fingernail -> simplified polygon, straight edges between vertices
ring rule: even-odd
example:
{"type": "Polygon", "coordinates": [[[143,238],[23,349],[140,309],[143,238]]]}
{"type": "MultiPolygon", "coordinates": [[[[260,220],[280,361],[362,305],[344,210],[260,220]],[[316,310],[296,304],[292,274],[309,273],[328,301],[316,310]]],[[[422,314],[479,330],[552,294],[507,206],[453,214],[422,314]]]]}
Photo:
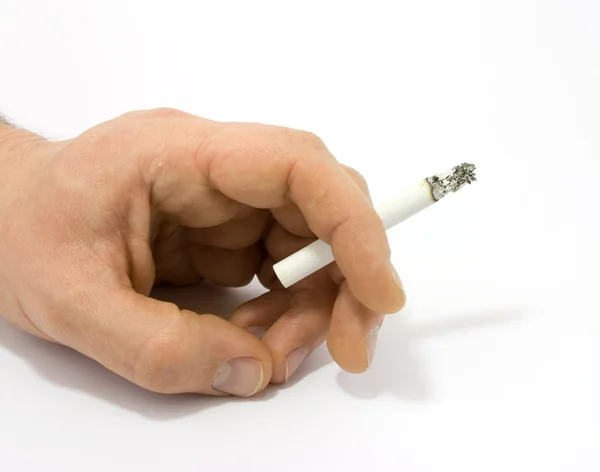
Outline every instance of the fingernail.
{"type": "Polygon", "coordinates": [[[234,359],[221,366],[215,378],[212,386],[214,390],[233,395],[243,397],[250,396],[257,392],[263,382],[263,369],[262,365],[257,359],[248,357],[234,359]]]}
{"type": "Polygon", "coordinates": [[[295,349],[289,352],[286,357],[286,369],[285,380],[287,381],[290,376],[295,372],[308,355],[309,351],[307,348],[302,346],[295,349]]]}
{"type": "Polygon", "coordinates": [[[374,356],[378,337],[379,327],[374,327],[371,331],[367,337],[366,341],[366,345],[367,361],[369,368],[371,364],[374,356]]]}
{"type": "Polygon", "coordinates": [[[267,330],[267,328],[262,326],[248,326],[250,327],[246,327],[246,330],[255,336],[259,339],[262,339],[267,330]]]}

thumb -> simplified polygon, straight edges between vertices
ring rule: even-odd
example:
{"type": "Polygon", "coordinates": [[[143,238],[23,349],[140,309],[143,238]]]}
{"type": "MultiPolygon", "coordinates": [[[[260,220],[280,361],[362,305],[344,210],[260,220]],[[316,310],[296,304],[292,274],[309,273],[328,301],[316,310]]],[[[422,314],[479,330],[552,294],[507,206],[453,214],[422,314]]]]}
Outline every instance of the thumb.
{"type": "Polygon", "coordinates": [[[77,326],[72,326],[69,345],[95,359],[109,369],[144,388],[161,393],[198,393],[212,395],[230,394],[243,397],[253,395],[268,385],[272,372],[272,361],[267,349],[255,336],[214,315],[200,315],[187,310],[180,310],[176,305],[146,297],[130,290],[117,293],[113,291],[100,306],[75,317],[77,326]]]}

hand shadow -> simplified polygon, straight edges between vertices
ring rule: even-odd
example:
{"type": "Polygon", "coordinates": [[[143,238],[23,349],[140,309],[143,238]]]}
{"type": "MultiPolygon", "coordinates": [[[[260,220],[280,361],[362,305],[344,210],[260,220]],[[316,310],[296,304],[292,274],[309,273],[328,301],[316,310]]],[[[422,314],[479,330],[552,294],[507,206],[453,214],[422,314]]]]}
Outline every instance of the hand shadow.
{"type": "MultiPolygon", "coordinates": [[[[6,349],[25,361],[47,380],[58,386],[76,390],[127,410],[158,421],[166,421],[193,414],[228,402],[247,401],[264,401],[274,397],[278,389],[270,387],[257,396],[247,399],[232,397],[205,397],[191,394],[185,395],[161,395],[144,390],[106,369],[99,364],[69,348],[40,340],[16,329],[0,318],[0,348],[6,349]]],[[[367,374],[353,375],[340,372],[337,379],[340,386],[352,396],[365,399],[374,398],[386,391],[391,391],[399,397],[412,400],[426,400],[430,394],[427,382],[414,355],[414,345],[420,338],[488,325],[516,321],[522,317],[522,311],[515,310],[451,319],[412,329],[401,322],[399,330],[381,332],[376,359],[367,374]],[[392,372],[388,369],[389,362],[393,362],[394,368],[392,372]]],[[[200,313],[212,313],[226,318],[240,304],[260,294],[260,289],[252,285],[242,289],[222,289],[207,284],[198,287],[174,288],[159,288],[151,295],[156,298],[176,303],[181,307],[200,313]]],[[[283,388],[293,386],[311,373],[332,362],[326,347],[322,345],[300,367],[292,379],[283,388]]]]}
{"type": "Polygon", "coordinates": [[[208,283],[204,283],[198,286],[184,287],[161,286],[154,289],[151,295],[153,298],[174,303],[182,309],[187,309],[200,314],[213,314],[226,319],[233,313],[235,309],[243,303],[263,293],[264,289],[256,283],[240,288],[226,288],[218,287],[208,283]]]}
{"type": "MultiPolygon", "coordinates": [[[[276,390],[268,388],[260,394],[248,399],[232,397],[208,397],[190,394],[178,395],[164,395],[147,391],[113,373],[94,361],[69,348],[41,340],[16,329],[0,318],[0,349],[6,349],[25,361],[47,380],[61,387],[76,390],[127,410],[136,412],[151,419],[162,421],[174,419],[196,413],[227,402],[246,401],[264,401],[276,395],[276,390]]],[[[174,288],[159,288],[152,296],[159,299],[178,303],[180,307],[190,309],[200,313],[213,313],[224,317],[230,314],[239,304],[258,295],[256,288],[251,286],[243,289],[221,289],[207,284],[198,287],[174,288]]]]}
{"type": "Polygon", "coordinates": [[[385,392],[391,392],[396,396],[409,401],[425,401],[432,396],[431,388],[415,354],[415,345],[422,339],[432,336],[449,334],[454,332],[519,321],[523,316],[523,312],[520,308],[512,310],[489,312],[487,313],[450,317],[443,320],[415,327],[410,327],[405,320],[395,320],[393,332],[389,330],[382,330],[379,337],[376,354],[373,363],[368,371],[360,375],[356,375],[340,372],[337,379],[339,385],[348,393],[354,397],[362,399],[373,399],[385,392]]]}

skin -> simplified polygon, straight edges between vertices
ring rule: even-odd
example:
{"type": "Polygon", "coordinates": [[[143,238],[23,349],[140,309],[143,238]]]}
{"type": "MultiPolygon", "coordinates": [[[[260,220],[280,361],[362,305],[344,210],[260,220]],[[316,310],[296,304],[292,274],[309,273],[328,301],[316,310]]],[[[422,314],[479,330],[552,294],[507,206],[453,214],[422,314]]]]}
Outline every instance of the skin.
{"type": "Polygon", "coordinates": [[[192,392],[213,395],[225,394],[212,385],[222,366],[234,358],[256,359],[262,368],[262,383],[247,396],[288,378],[286,356],[299,347],[311,352],[326,340],[333,359],[347,372],[363,372],[369,367],[368,334],[381,325],[384,315],[399,311],[405,304],[405,294],[390,261],[390,250],[382,224],[372,207],[365,182],[357,172],[338,163],[319,138],[307,132],[256,124],[214,122],[171,109],[132,112],[96,126],[71,141],[51,142],[25,130],[0,125],[0,312],[9,322],[34,336],[73,348],[143,388],[162,393],[192,392]],[[148,297],[156,284],[189,285],[207,281],[224,286],[244,286],[257,274],[268,293],[239,307],[228,322],[210,314],[197,314],[148,297]],[[331,244],[337,262],[286,290],[277,282],[271,265],[318,237],[331,244]],[[246,329],[268,329],[261,340],[246,329]]]}

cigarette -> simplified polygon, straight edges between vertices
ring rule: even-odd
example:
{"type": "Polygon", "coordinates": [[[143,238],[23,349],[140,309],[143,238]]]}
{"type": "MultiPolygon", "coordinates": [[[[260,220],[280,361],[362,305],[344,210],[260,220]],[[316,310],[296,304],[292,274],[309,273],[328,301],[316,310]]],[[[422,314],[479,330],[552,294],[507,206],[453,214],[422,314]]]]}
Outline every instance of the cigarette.
{"type": "MultiPolygon", "coordinates": [[[[437,202],[449,194],[456,192],[466,185],[476,181],[475,170],[475,165],[468,163],[463,163],[445,172],[424,179],[413,186],[401,191],[390,199],[375,206],[376,211],[380,217],[386,230],[388,230],[437,202]]],[[[334,261],[334,257],[330,245],[321,240],[318,240],[287,257],[273,266],[276,275],[282,284],[286,288],[309,276],[334,261]]]]}

